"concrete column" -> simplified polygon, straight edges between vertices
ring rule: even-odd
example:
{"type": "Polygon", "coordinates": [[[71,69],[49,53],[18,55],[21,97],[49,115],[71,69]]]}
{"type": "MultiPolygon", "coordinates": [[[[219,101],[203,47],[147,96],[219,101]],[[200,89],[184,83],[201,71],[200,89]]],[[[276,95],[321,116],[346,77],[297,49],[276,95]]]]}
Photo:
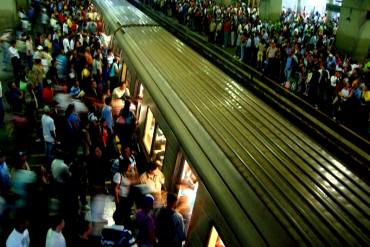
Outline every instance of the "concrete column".
{"type": "Polygon", "coordinates": [[[18,8],[20,8],[27,9],[29,6],[31,1],[29,0],[16,0],[16,4],[18,8]]]}
{"type": "Polygon", "coordinates": [[[275,21],[279,20],[279,17],[281,13],[282,7],[282,0],[261,0],[260,3],[260,18],[263,20],[270,20],[275,21]]]}
{"type": "MultiPolygon", "coordinates": [[[[332,11],[327,11],[327,15],[330,20],[332,17],[332,13],[333,15],[332,11]]],[[[329,0],[328,2],[329,4],[333,4],[333,0],[329,0]]]]}
{"type": "Polygon", "coordinates": [[[302,11],[302,1],[301,0],[297,0],[297,13],[301,13],[302,11]]]}
{"type": "Polygon", "coordinates": [[[16,26],[17,22],[17,15],[16,4],[14,0],[0,0],[1,1],[0,8],[0,30],[11,29],[12,29],[16,26]]]}
{"type": "Polygon", "coordinates": [[[343,0],[341,8],[340,18],[339,25],[337,33],[336,41],[336,45],[339,51],[343,50],[350,53],[352,57],[356,59],[360,62],[364,61],[365,57],[367,56],[368,50],[370,46],[370,20],[366,19],[367,12],[370,11],[370,1],[366,0],[343,0]]]}

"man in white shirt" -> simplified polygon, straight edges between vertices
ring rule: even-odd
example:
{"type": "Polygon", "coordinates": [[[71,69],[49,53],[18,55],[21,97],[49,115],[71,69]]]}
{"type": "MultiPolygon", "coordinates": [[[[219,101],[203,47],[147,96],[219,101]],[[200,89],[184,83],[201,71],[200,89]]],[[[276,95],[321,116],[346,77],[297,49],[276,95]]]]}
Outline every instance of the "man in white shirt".
{"type": "Polygon", "coordinates": [[[45,145],[45,153],[47,161],[47,164],[50,165],[53,159],[54,154],[54,150],[56,139],[56,134],[55,130],[56,130],[55,126],[54,121],[50,116],[50,112],[51,112],[50,108],[46,105],[44,108],[44,114],[43,114],[41,119],[43,134],[45,145]]]}
{"type": "Polygon", "coordinates": [[[69,52],[70,48],[70,43],[67,35],[65,35],[63,39],[63,43],[64,53],[67,54],[69,52]]]}
{"type": "Polygon", "coordinates": [[[61,153],[57,152],[56,153],[55,155],[56,157],[51,164],[51,170],[52,176],[54,181],[60,184],[64,184],[70,178],[71,174],[69,170],[69,167],[65,164],[61,153]]]}
{"type": "Polygon", "coordinates": [[[112,93],[112,99],[120,99],[124,100],[128,97],[130,97],[130,93],[128,88],[126,87],[126,83],[124,82],[120,82],[119,86],[115,88],[114,89],[112,93]]]}
{"type": "Polygon", "coordinates": [[[8,50],[9,56],[11,59],[11,61],[13,69],[14,78],[17,84],[19,80],[20,61],[20,57],[18,51],[16,47],[16,42],[15,40],[11,42],[11,45],[8,50]]]}
{"type": "Polygon", "coordinates": [[[27,221],[24,215],[18,215],[16,221],[16,223],[15,227],[8,237],[6,243],[6,247],[29,247],[30,243],[30,239],[29,234],[27,227],[27,221]]]}
{"type": "Polygon", "coordinates": [[[52,220],[51,227],[48,231],[47,233],[45,247],[66,247],[66,241],[62,233],[63,228],[64,230],[65,223],[63,218],[59,216],[54,216],[54,218],[52,220]]]}

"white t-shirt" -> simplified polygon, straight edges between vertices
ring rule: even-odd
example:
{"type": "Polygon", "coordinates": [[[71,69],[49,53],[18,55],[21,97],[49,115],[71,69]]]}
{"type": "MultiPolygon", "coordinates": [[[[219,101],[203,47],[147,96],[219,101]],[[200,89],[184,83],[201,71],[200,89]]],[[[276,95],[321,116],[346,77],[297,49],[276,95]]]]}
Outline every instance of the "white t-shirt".
{"type": "Polygon", "coordinates": [[[58,159],[54,159],[51,165],[51,170],[53,178],[56,181],[62,183],[64,182],[63,177],[60,176],[64,173],[66,173],[70,174],[69,169],[69,167],[65,164],[63,160],[58,159]]]}
{"type": "Polygon", "coordinates": [[[67,53],[70,49],[70,44],[68,38],[64,38],[63,41],[64,52],[67,53]]]}
{"type": "Polygon", "coordinates": [[[30,241],[28,229],[25,229],[23,233],[21,233],[13,229],[13,230],[9,236],[8,237],[6,243],[6,247],[28,247],[30,243],[30,241]]]}
{"type": "Polygon", "coordinates": [[[64,237],[62,233],[61,232],[57,232],[53,230],[50,228],[47,233],[46,240],[46,242],[45,247],[66,247],[66,242],[64,237]]]}
{"type": "Polygon", "coordinates": [[[54,137],[52,136],[50,132],[54,132],[55,134],[55,127],[54,120],[49,116],[45,114],[43,114],[41,119],[42,125],[43,134],[44,140],[45,142],[54,143],[55,141],[54,137]]]}
{"type": "Polygon", "coordinates": [[[15,57],[20,58],[19,53],[18,55],[18,50],[12,46],[10,46],[8,50],[11,58],[15,57]]]}
{"type": "Polygon", "coordinates": [[[112,93],[112,99],[121,99],[125,94],[125,97],[129,97],[130,96],[130,92],[129,92],[128,88],[126,88],[123,90],[122,91],[120,87],[116,87],[116,89],[115,87],[112,93]]]}
{"type": "Polygon", "coordinates": [[[113,178],[113,182],[117,184],[119,184],[119,196],[122,197],[128,197],[129,192],[130,180],[126,177],[122,176],[121,173],[118,172],[114,174],[113,178]]]}

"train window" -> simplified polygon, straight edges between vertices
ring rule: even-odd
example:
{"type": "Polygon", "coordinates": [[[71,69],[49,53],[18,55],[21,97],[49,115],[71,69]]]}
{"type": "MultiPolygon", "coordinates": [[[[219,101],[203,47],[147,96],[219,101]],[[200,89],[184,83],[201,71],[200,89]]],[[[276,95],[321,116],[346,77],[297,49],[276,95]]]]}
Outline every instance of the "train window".
{"type": "Polygon", "coordinates": [[[184,217],[185,229],[187,230],[189,226],[192,213],[195,202],[197,192],[199,183],[197,178],[195,174],[191,168],[188,162],[184,159],[183,161],[181,174],[179,183],[179,189],[178,193],[179,197],[179,201],[177,209],[184,217]]]}
{"type": "Polygon", "coordinates": [[[134,91],[136,97],[140,99],[143,99],[144,91],[144,87],[142,83],[141,84],[140,80],[137,79],[135,82],[135,86],[134,91]]]}
{"type": "Polygon", "coordinates": [[[129,70],[127,70],[126,77],[126,82],[128,82],[127,86],[130,88],[132,77],[132,76],[129,70]]]}
{"type": "Polygon", "coordinates": [[[164,135],[162,130],[158,127],[156,131],[156,135],[155,136],[152,154],[153,158],[153,160],[163,166],[163,162],[166,148],[166,140],[167,142],[165,135],[164,135]]]}
{"type": "Polygon", "coordinates": [[[208,243],[207,247],[225,247],[225,245],[219,235],[215,227],[213,225],[212,227],[208,243]]]}
{"type": "Polygon", "coordinates": [[[126,81],[127,67],[127,66],[125,62],[123,65],[121,77],[121,81],[126,81]]]}
{"type": "Polygon", "coordinates": [[[148,107],[146,120],[145,127],[143,141],[144,145],[146,149],[147,153],[150,153],[152,145],[155,127],[155,119],[150,109],[148,107]]]}

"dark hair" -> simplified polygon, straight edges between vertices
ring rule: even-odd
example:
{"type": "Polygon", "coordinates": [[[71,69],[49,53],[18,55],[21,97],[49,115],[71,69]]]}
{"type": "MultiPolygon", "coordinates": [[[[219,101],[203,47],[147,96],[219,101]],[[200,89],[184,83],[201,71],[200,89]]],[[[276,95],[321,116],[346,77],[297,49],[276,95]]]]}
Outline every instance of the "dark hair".
{"type": "Polygon", "coordinates": [[[69,104],[65,112],[66,112],[66,116],[68,117],[71,113],[73,113],[75,107],[74,104],[69,104]]]}
{"type": "Polygon", "coordinates": [[[89,228],[90,224],[90,222],[85,220],[81,220],[79,223],[79,226],[78,231],[79,235],[83,235],[89,228]]]}
{"type": "Polygon", "coordinates": [[[109,96],[108,95],[105,99],[105,104],[108,105],[112,102],[112,98],[109,96]]]}
{"type": "Polygon", "coordinates": [[[53,216],[52,216],[50,220],[51,224],[50,225],[53,230],[55,230],[57,227],[58,226],[62,223],[64,219],[63,218],[61,215],[55,215],[53,216]]]}
{"type": "Polygon", "coordinates": [[[178,199],[178,198],[177,194],[173,193],[168,193],[167,198],[167,204],[171,204],[176,203],[176,202],[178,199]]]}

